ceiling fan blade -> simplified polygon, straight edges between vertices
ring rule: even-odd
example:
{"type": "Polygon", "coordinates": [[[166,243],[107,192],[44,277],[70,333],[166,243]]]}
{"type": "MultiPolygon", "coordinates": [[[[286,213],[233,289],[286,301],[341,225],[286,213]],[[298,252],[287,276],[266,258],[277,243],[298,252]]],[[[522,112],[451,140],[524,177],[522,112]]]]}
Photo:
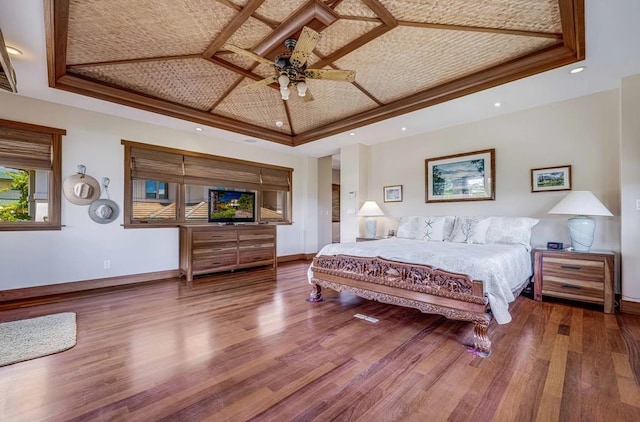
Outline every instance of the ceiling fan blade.
{"type": "Polygon", "coordinates": [[[246,90],[254,91],[265,86],[267,86],[271,84],[272,83],[277,82],[278,78],[276,76],[272,76],[261,80],[251,84],[244,86],[243,89],[248,89],[246,90]]]}
{"type": "Polygon", "coordinates": [[[224,44],[224,48],[235,53],[239,54],[266,65],[273,66],[274,64],[273,62],[254,53],[243,49],[236,46],[232,44],[224,44]]]}
{"type": "Polygon", "coordinates": [[[305,26],[302,30],[301,34],[291,55],[290,62],[295,66],[300,67],[306,63],[311,53],[320,39],[320,34],[312,29],[305,26]]]}
{"type": "Polygon", "coordinates": [[[306,96],[301,97],[304,103],[305,102],[310,102],[314,100],[314,98],[309,89],[307,88],[305,95],[306,96]]]}
{"type": "Polygon", "coordinates": [[[305,77],[313,79],[319,79],[339,81],[352,82],[355,80],[356,72],[352,70],[345,70],[323,69],[306,69],[305,72],[305,77]]]}

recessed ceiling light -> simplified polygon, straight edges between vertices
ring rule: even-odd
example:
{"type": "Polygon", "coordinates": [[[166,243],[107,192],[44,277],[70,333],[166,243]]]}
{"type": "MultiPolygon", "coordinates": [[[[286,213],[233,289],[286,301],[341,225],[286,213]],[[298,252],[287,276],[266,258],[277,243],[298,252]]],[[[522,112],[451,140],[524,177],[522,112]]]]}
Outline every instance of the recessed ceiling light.
{"type": "Polygon", "coordinates": [[[401,129],[402,131],[406,131],[408,129],[406,127],[402,127],[401,129]]]}
{"type": "Polygon", "coordinates": [[[6,50],[9,54],[16,55],[23,55],[23,52],[20,50],[14,47],[6,45],[6,50]]]}
{"type": "Polygon", "coordinates": [[[195,130],[200,132],[203,131],[203,128],[199,127],[196,127],[195,130]]]}
{"type": "Polygon", "coordinates": [[[495,102],[494,105],[494,107],[499,108],[497,107],[501,107],[502,103],[501,105],[501,102],[495,102]]]}
{"type": "Polygon", "coordinates": [[[584,66],[579,66],[581,67],[577,67],[570,70],[570,73],[573,74],[579,73],[585,70],[587,68],[584,66]]]}
{"type": "Polygon", "coordinates": [[[354,132],[350,132],[349,134],[350,136],[354,136],[357,134],[354,132]]]}
{"type": "Polygon", "coordinates": [[[245,139],[244,142],[249,143],[255,143],[258,141],[254,139],[245,139]]]}
{"type": "Polygon", "coordinates": [[[283,127],[284,124],[283,121],[279,120],[278,119],[275,123],[276,126],[279,127],[283,127]]]}

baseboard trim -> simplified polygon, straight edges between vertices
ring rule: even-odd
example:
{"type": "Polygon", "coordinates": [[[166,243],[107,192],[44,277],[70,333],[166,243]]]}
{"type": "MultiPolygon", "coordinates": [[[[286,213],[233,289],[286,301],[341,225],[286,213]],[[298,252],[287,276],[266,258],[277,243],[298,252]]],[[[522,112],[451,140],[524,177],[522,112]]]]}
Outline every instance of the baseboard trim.
{"type": "Polygon", "coordinates": [[[295,255],[279,256],[277,258],[278,263],[282,263],[287,262],[302,260],[312,260],[315,255],[316,254],[293,254],[295,255]]]}
{"type": "Polygon", "coordinates": [[[621,300],[620,311],[622,313],[632,314],[636,315],[640,315],[640,302],[635,302],[623,300],[621,300]]]}
{"type": "Polygon", "coordinates": [[[178,269],[172,270],[121,276],[97,279],[38,286],[0,291],[0,303],[10,301],[70,293],[103,288],[114,287],[160,280],[163,279],[179,277],[180,273],[178,269]]]}

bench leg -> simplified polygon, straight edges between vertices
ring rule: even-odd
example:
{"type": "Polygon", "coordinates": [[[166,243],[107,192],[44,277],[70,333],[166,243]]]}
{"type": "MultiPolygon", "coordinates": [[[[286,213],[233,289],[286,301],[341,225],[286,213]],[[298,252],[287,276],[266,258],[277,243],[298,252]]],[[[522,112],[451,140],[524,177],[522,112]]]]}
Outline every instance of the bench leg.
{"type": "Polygon", "coordinates": [[[489,339],[488,332],[489,324],[474,322],[474,353],[482,357],[488,357],[491,352],[491,340],[489,339]]]}
{"type": "Polygon", "coordinates": [[[323,301],[323,298],[321,292],[321,286],[317,284],[313,284],[314,288],[310,294],[306,301],[314,303],[317,302],[323,301]]]}

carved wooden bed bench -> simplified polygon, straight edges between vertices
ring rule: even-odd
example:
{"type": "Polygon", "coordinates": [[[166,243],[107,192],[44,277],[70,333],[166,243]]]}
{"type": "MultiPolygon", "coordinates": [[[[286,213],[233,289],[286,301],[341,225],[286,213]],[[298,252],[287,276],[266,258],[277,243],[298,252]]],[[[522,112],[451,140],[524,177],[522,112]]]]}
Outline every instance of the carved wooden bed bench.
{"type": "Polygon", "coordinates": [[[380,258],[360,257],[345,255],[316,256],[311,264],[309,281],[314,287],[307,301],[317,302],[322,300],[321,287],[329,288],[339,292],[346,291],[366,299],[417,309],[424,313],[439,314],[451,319],[474,322],[474,348],[480,356],[487,357],[491,350],[491,342],[488,336],[488,329],[491,319],[488,301],[484,294],[482,281],[473,280],[467,275],[436,269],[430,266],[405,263],[380,258]]]}

